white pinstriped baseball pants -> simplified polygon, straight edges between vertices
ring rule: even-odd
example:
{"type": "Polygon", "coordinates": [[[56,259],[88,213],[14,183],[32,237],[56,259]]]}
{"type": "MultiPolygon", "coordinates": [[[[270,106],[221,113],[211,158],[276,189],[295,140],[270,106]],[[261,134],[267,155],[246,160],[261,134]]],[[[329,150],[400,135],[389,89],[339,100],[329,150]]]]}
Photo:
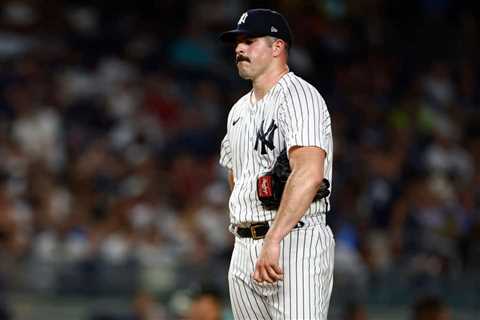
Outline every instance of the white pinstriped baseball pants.
{"type": "Polygon", "coordinates": [[[264,240],[254,240],[250,238],[236,238],[228,275],[230,296],[233,315],[236,320],[258,320],[262,319],[283,320],[291,319],[300,320],[326,320],[333,283],[333,271],[334,249],[335,243],[331,229],[325,225],[325,214],[313,217],[305,217],[301,220],[306,224],[302,227],[291,231],[281,242],[280,259],[280,266],[284,272],[284,279],[274,284],[259,284],[252,279],[252,274],[264,240]]]}

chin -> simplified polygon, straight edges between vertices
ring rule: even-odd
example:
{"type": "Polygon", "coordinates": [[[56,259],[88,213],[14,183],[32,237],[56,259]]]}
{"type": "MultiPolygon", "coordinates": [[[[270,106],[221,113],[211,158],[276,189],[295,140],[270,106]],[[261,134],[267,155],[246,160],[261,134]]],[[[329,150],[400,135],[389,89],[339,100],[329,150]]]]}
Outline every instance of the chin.
{"type": "Polygon", "coordinates": [[[238,71],[239,76],[244,79],[246,80],[250,80],[251,79],[251,75],[246,72],[241,70],[240,68],[238,71]]]}
{"type": "Polygon", "coordinates": [[[247,75],[240,73],[239,74],[239,75],[242,79],[247,80],[251,80],[251,77],[247,75]]]}

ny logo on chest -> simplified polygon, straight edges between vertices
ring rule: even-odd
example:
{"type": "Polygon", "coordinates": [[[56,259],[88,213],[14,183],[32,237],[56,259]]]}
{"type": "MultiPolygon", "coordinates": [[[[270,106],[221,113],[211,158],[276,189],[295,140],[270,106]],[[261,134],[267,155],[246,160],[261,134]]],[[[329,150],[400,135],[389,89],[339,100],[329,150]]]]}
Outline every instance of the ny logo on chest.
{"type": "Polygon", "coordinates": [[[267,146],[272,151],[275,147],[273,142],[274,138],[274,134],[275,130],[279,127],[275,124],[273,118],[268,128],[265,133],[263,128],[264,126],[264,121],[263,119],[261,125],[257,133],[256,141],[254,146],[254,150],[258,151],[259,142],[261,145],[261,153],[262,155],[267,154],[267,149],[266,151],[267,146]]]}

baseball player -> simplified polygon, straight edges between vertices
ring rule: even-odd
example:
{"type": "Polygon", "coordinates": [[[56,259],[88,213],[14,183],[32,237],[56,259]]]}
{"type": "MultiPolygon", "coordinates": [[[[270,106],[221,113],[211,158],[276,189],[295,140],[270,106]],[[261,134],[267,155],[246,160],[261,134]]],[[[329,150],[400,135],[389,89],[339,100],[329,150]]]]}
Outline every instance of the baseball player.
{"type": "Polygon", "coordinates": [[[288,51],[292,44],[291,31],[285,18],[277,12],[266,9],[253,9],[242,14],[235,29],[221,34],[221,40],[234,44],[236,66],[241,77],[251,81],[253,89],[237,101],[229,112],[227,130],[221,146],[220,164],[229,169],[229,181],[232,191],[229,202],[231,230],[235,235],[235,243],[230,265],[228,278],[232,309],[235,319],[326,319],[333,282],[334,239],[331,230],[325,223],[325,216],[329,209],[329,196],[316,196],[325,179],[332,181],[332,139],[330,117],[324,100],[314,87],[290,71],[287,63],[288,51]],[[278,181],[272,178],[272,171],[282,151],[286,151],[291,172],[285,182],[277,207],[266,206],[262,199],[272,197],[272,185],[278,188],[278,181]]]}

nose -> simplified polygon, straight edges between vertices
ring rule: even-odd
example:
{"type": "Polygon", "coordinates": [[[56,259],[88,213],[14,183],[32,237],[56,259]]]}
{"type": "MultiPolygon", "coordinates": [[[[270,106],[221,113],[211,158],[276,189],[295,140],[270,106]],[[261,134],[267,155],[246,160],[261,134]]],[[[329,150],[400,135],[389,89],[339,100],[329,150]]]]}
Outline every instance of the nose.
{"type": "Polygon", "coordinates": [[[235,52],[238,56],[238,54],[242,54],[245,53],[246,48],[246,44],[242,42],[237,42],[236,46],[235,47],[235,52]]]}

